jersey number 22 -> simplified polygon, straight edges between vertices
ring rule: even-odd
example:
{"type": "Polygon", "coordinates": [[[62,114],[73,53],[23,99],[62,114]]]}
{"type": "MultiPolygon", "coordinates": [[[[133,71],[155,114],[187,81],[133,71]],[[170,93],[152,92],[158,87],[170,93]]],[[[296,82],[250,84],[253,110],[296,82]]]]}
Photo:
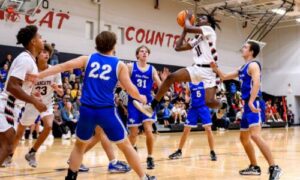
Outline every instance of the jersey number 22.
{"type": "Polygon", "coordinates": [[[89,76],[89,77],[94,78],[99,78],[103,80],[109,80],[110,78],[111,77],[107,76],[112,70],[112,67],[110,65],[106,64],[101,67],[99,63],[97,62],[93,62],[91,65],[92,70],[90,71],[89,76]],[[98,70],[101,68],[102,70],[103,71],[99,74],[98,70]]]}

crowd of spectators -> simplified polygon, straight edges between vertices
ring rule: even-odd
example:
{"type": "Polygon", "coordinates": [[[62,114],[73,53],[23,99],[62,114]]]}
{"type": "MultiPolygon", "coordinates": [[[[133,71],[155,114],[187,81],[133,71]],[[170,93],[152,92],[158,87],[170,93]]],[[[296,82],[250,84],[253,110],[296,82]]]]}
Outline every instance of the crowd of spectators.
{"type": "MultiPolygon", "coordinates": [[[[84,69],[76,69],[74,70],[65,72],[61,74],[62,78],[64,93],[63,98],[55,95],[54,100],[54,114],[53,133],[54,137],[71,138],[74,134],[79,115],[79,111],[82,85],[84,74],[84,69]]],[[[175,83],[165,95],[156,111],[158,123],[166,127],[170,127],[173,124],[180,124],[186,121],[189,105],[188,98],[185,93],[187,86],[183,83],[175,83]]],[[[218,98],[227,103],[228,107],[226,110],[217,110],[219,111],[212,110],[213,129],[227,129],[230,123],[234,123],[239,124],[242,118],[243,110],[243,106],[240,93],[236,85],[230,84],[226,91],[225,85],[221,86],[219,93],[217,95],[218,98]]],[[[266,101],[266,118],[267,122],[277,122],[283,121],[285,115],[282,102],[278,99],[274,101],[266,101]]],[[[127,119],[127,104],[128,98],[126,92],[119,87],[116,89],[115,100],[120,115],[123,122],[126,123],[127,119]]],[[[4,85],[7,78],[8,70],[12,62],[13,58],[9,53],[6,57],[5,63],[0,70],[0,90],[3,90],[4,85]]],[[[54,65],[59,62],[59,53],[56,49],[49,62],[50,64],[54,65]]],[[[158,72],[162,80],[164,80],[170,72],[168,68],[165,68],[158,72]]],[[[289,120],[289,123],[293,124],[294,115],[289,109],[286,115],[289,120]]],[[[153,96],[157,91],[158,87],[155,83],[153,86],[153,96]]],[[[55,44],[51,45],[55,48],[55,44]]]]}

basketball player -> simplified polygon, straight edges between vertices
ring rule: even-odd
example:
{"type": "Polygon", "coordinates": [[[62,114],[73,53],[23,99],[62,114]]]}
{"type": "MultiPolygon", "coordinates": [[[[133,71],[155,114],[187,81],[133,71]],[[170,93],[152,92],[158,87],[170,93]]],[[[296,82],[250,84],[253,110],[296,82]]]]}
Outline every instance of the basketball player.
{"type": "MultiPolygon", "coordinates": [[[[136,54],[137,62],[128,65],[129,72],[130,74],[131,80],[135,85],[138,89],[141,94],[147,96],[147,103],[151,102],[153,98],[151,92],[154,82],[159,86],[161,85],[161,81],[155,68],[151,65],[147,64],[150,52],[149,48],[143,45],[136,49],[136,54]]],[[[136,144],[137,138],[139,131],[139,126],[143,125],[146,138],[146,143],[148,155],[147,160],[147,169],[154,169],[155,166],[154,161],[152,156],[154,143],[154,138],[152,125],[156,120],[156,115],[154,114],[150,117],[146,116],[133,106],[133,102],[134,98],[129,95],[128,102],[128,122],[127,127],[128,125],[130,131],[129,136],[129,140],[134,147],[136,144]]]]}
{"type": "Polygon", "coordinates": [[[281,170],[278,165],[275,164],[271,151],[269,147],[261,135],[261,124],[265,117],[264,113],[265,109],[265,103],[262,98],[262,93],[260,89],[261,80],[261,66],[259,62],[255,60],[260,51],[260,47],[258,43],[252,41],[248,41],[243,47],[242,51],[242,55],[245,61],[245,63],[242,67],[235,71],[231,73],[225,74],[221,71],[220,71],[215,63],[211,63],[213,70],[219,75],[222,80],[226,80],[233,79],[239,77],[241,84],[241,88],[242,98],[244,102],[244,113],[241,122],[241,126],[240,139],[243,146],[250,161],[250,166],[245,169],[240,171],[240,175],[261,175],[261,170],[257,163],[254,148],[252,144],[251,140],[256,144],[267,161],[269,165],[269,174],[270,172],[269,180],[278,180],[281,173],[281,170]]]}
{"type": "Polygon", "coordinates": [[[183,51],[192,50],[194,55],[194,60],[195,64],[189,67],[180,69],[177,71],[169,75],[163,82],[150,106],[139,103],[135,101],[134,103],[137,108],[142,112],[150,118],[153,114],[154,110],[159,103],[161,99],[171,86],[175,82],[189,82],[198,83],[203,80],[206,93],[206,105],[211,108],[216,108],[220,107],[220,103],[215,99],[216,89],[216,75],[210,67],[209,63],[214,60],[217,61],[216,43],[217,37],[215,32],[215,28],[219,26],[218,21],[214,19],[213,15],[201,14],[196,15],[198,19],[198,23],[195,27],[191,25],[190,20],[192,17],[192,13],[188,11],[185,21],[185,26],[180,38],[176,43],[175,51],[183,51]],[[198,35],[195,38],[187,43],[183,43],[188,32],[198,35]]]}
{"type": "Polygon", "coordinates": [[[37,73],[36,58],[43,48],[43,41],[40,34],[38,32],[38,28],[35,26],[27,26],[20,29],[17,35],[17,44],[22,44],[25,49],[25,51],[18,55],[13,62],[8,73],[7,81],[5,85],[4,90],[0,95],[0,162],[1,166],[3,162],[13,151],[13,141],[15,137],[15,127],[17,119],[22,108],[27,103],[33,104],[37,109],[41,112],[46,110],[46,106],[37,98],[31,95],[30,96],[33,86],[33,82],[24,82],[26,73],[37,73]]]}
{"type": "Polygon", "coordinates": [[[85,67],[85,73],[84,84],[82,90],[80,113],[80,117],[77,124],[76,134],[77,139],[70,158],[70,163],[66,179],[69,180],[77,179],[78,169],[81,163],[87,145],[87,141],[91,138],[97,125],[99,125],[110,140],[116,143],[118,147],[124,154],[129,164],[141,179],[156,179],[155,177],[146,175],[143,169],[138,155],[126,137],[127,136],[127,132],[116,111],[114,100],[114,90],[119,80],[121,84],[132,97],[146,104],[147,100],[144,95],[140,95],[138,90],[131,82],[127,66],[116,57],[112,56],[115,50],[116,40],[116,36],[113,32],[103,31],[95,38],[97,52],[88,56],[82,56],[74,59],[62,64],[54,66],[36,75],[29,75],[29,79],[41,78],[65,71],[68,71],[77,68],[81,68],[85,67]]]}
{"type": "Polygon", "coordinates": [[[181,137],[179,145],[178,150],[169,156],[169,159],[178,159],[182,157],[182,149],[185,143],[190,132],[192,127],[197,127],[197,123],[199,119],[201,119],[202,125],[204,128],[207,135],[209,145],[210,149],[210,156],[212,161],[216,161],[217,157],[214,151],[214,140],[211,127],[212,125],[212,121],[210,112],[209,108],[205,105],[205,91],[203,82],[201,82],[197,84],[192,83],[188,83],[187,88],[186,95],[186,99],[191,101],[190,102],[190,107],[188,111],[187,119],[185,123],[185,125],[182,136],[181,137]]]}
{"type": "MultiPolygon", "coordinates": [[[[30,150],[25,156],[25,158],[28,162],[31,167],[37,167],[37,164],[35,154],[46,139],[50,133],[52,129],[53,119],[53,101],[54,91],[60,96],[64,95],[63,94],[62,83],[60,73],[40,80],[34,85],[33,89],[32,94],[39,95],[42,102],[47,106],[47,110],[41,113],[31,104],[26,104],[25,109],[23,113],[17,128],[16,138],[14,140],[14,151],[16,150],[17,146],[23,135],[27,127],[33,125],[39,115],[43,122],[44,128],[33,146],[30,150]]],[[[49,68],[48,61],[51,56],[53,52],[52,47],[48,44],[44,44],[44,48],[37,58],[37,64],[39,72],[49,68]]],[[[11,162],[13,154],[11,154],[5,161],[4,166],[8,166],[11,162]]]]}

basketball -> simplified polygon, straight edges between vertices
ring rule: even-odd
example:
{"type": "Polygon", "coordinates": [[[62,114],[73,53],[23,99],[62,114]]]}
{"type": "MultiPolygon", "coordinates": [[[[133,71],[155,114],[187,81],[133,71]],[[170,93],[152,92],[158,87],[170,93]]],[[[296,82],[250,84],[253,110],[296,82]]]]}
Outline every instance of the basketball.
{"type": "MultiPolygon", "coordinates": [[[[185,10],[183,10],[179,12],[177,16],[177,21],[178,25],[180,25],[182,27],[186,26],[185,25],[185,20],[187,13],[187,11],[185,10]]],[[[193,14],[191,21],[192,26],[193,25],[195,20],[195,18],[193,14]]]]}

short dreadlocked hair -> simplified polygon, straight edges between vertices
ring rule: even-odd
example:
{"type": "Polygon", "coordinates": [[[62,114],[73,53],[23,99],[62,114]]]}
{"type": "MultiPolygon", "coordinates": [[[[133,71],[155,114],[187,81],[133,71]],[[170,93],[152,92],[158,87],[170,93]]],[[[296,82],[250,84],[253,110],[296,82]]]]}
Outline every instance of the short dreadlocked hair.
{"type": "Polygon", "coordinates": [[[221,29],[219,23],[222,21],[215,19],[215,13],[218,8],[215,8],[211,11],[213,12],[208,12],[207,10],[203,8],[203,10],[206,12],[204,13],[197,14],[197,16],[198,18],[202,16],[206,16],[208,20],[208,21],[213,29],[215,30],[217,27],[220,31],[221,29]]]}

